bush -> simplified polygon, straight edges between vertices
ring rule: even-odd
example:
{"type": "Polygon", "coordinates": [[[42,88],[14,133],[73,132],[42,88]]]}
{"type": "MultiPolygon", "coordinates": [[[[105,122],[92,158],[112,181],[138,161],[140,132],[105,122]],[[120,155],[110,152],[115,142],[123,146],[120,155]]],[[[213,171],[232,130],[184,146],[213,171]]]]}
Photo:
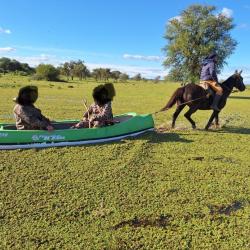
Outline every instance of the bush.
{"type": "Polygon", "coordinates": [[[53,65],[47,64],[40,64],[36,69],[36,76],[37,80],[43,79],[49,81],[58,81],[59,79],[59,73],[60,73],[58,69],[56,69],[53,65]]]}
{"type": "Polygon", "coordinates": [[[22,71],[18,71],[17,74],[21,76],[28,76],[30,74],[28,72],[22,71]]]}
{"type": "Polygon", "coordinates": [[[40,75],[35,74],[35,75],[32,76],[28,79],[33,80],[43,80],[44,78],[40,75]]]}

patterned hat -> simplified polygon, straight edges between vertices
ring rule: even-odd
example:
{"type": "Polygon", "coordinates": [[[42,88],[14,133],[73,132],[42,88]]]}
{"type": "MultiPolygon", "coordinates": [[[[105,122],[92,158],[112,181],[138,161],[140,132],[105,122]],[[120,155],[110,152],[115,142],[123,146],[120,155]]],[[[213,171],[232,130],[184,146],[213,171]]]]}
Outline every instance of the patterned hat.
{"type": "Polygon", "coordinates": [[[113,100],[113,98],[115,95],[115,89],[112,83],[108,83],[104,84],[101,84],[94,88],[92,95],[94,99],[99,105],[103,105],[113,100]]]}
{"type": "Polygon", "coordinates": [[[20,89],[17,97],[13,99],[16,103],[23,105],[30,105],[36,102],[36,101],[38,97],[38,88],[35,86],[29,85],[31,86],[27,86],[23,87],[20,89]]]}

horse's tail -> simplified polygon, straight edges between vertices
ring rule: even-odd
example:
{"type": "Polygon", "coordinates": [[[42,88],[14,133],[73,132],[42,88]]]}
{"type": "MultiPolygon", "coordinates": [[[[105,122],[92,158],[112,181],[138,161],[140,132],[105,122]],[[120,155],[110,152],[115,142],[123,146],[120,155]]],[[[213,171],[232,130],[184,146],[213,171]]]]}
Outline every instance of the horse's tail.
{"type": "Polygon", "coordinates": [[[177,101],[178,100],[182,100],[183,98],[184,91],[185,87],[181,87],[179,88],[174,92],[172,96],[168,102],[161,110],[162,111],[168,110],[168,109],[172,108],[177,101]]]}

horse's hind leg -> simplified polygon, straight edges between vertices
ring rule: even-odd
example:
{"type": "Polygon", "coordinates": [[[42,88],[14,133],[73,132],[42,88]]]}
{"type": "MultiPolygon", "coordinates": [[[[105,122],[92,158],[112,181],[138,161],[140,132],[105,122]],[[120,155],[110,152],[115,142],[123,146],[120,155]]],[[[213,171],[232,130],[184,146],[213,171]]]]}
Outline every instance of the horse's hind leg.
{"type": "Polygon", "coordinates": [[[177,106],[176,110],[173,115],[172,124],[172,128],[176,127],[175,126],[175,124],[176,120],[180,113],[183,109],[185,106],[186,105],[181,105],[177,106]]]}
{"type": "Polygon", "coordinates": [[[191,119],[191,115],[197,111],[197,108],[192,108],[194,107],[191,108],[190,106],[190,108],[184,115],[186,118],[191,124],[193,129],[197,128],[196,127],[196,126],[195,122],[191,119]]]}

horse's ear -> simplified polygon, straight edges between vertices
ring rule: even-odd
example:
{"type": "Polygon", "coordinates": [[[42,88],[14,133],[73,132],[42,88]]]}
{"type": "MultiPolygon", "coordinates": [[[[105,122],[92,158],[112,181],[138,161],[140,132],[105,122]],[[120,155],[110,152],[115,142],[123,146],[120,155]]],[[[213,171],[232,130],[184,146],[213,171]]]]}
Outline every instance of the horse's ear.
{"type": "Polygon", "coordinates": [[[241,75],[242,74],[242,70],[237,74],[241,75]]]}
{"type": "Polygon", "coordinates": [[[236,69],[234,74],[238,74],[238,69],[237,71],[236,69]]]}

